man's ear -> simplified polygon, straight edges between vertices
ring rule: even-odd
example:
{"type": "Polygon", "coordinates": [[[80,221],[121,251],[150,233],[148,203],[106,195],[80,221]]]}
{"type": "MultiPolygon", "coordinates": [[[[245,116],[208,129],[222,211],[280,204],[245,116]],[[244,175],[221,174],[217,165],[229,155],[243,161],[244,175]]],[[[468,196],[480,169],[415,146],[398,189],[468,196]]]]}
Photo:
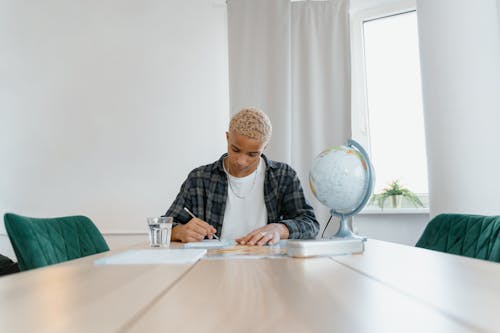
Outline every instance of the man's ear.
{"type": "Polygon", "coordinates": [[[229,132],[226,131],[225,134],[226,132],[226,139],[228,142],[229,144],[229,132]]]}

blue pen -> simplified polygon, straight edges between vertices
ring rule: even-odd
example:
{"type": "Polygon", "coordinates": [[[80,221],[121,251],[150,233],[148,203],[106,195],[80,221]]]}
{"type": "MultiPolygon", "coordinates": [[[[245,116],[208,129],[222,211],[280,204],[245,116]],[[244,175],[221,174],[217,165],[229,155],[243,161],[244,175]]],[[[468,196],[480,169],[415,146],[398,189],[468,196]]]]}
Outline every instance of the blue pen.
{"type": "MultiPolygon", "coordinates": [[[[186,207],[184,207],[184,210],[193,218],[198,218],[186,207]]],[[[216,234],[212,234],[212,235],[215,239],[219,240],[219,238],[216,234]]]]}

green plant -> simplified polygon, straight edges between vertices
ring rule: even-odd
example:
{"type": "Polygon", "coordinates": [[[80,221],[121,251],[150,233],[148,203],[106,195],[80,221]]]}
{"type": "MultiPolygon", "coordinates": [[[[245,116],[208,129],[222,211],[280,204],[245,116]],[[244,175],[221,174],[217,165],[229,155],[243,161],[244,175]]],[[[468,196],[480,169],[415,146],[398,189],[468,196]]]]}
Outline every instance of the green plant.
{"type": "Polygon", "coordinates": [[[388,186],[384,188],[382,192],[378,194],[374,194],[371,200],[372,203],[376,202],[379,207],[383,209],[384,205],[386,199],[391,198],[393,202],[393,206],[395,206],[396,196],[400,195],[408,200],[412,204],[417,207],[423,207],[423,203],[416,194],[407,188],[402,186],[398,180],[393,180],[388,186]]]}

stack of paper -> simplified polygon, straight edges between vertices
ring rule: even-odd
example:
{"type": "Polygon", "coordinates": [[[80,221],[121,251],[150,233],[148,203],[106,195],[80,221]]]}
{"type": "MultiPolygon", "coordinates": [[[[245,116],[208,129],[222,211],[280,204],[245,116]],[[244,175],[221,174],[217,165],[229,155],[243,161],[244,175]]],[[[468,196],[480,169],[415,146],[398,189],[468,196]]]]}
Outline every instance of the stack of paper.
{"type": "Polygon", "coordinates": [[[206,249],[143,249],[141,250],[132,250],[115,255],[98,259],[94,263],[97,265],[122,265],[145,264],[177,264],[194,263],[203,257],[206,253],[206,249]]]}

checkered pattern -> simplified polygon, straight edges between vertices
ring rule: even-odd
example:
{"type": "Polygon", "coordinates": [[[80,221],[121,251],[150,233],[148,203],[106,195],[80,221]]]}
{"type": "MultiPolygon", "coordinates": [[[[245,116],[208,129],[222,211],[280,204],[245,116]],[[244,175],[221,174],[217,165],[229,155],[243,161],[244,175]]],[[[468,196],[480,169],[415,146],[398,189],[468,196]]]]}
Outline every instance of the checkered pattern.
{"type": "MultiPolygon", "coordinates": [[[[266,164],[266,172],[264,186],[264,196],[268,217],[268,223],[283,223],[289,229],[289,238],[298,238],[307,239],[316,237],[320,226],[315,217],[313,209],[307,202],[295,171],[288,164],[268,160],[263,154],[262,156],[266,164]]],[[[188,177],[182,185],[180,191],[175,200],[165,215],[173,217],[175,223],[187,223],[192,217],[182,209],[186,207],[190,210],[199,218],[207,222],[215,227],[219,237],[222,228],[228,189],[227,177],[223,167],[223,160],[228,154],[224,154],[219,160],[212,164],[202,166],[191,171],[188,177]]]]}

